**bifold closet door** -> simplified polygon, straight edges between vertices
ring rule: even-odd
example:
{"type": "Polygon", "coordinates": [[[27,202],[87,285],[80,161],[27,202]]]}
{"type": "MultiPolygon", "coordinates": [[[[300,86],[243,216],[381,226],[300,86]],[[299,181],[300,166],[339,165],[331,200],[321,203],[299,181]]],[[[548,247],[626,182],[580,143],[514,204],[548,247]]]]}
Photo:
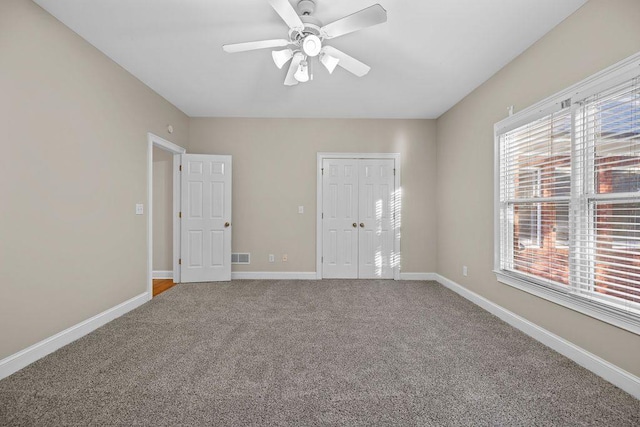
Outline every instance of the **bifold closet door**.
{"type": "Polygon", "coordinates": [[[394,161],[390,159],[365,159],[359,161],[359,255],[359,278],[378,278],[391,279],[395,277],[393,273],[394,231],[393,227],[394,221],[394,161]]]}
{"type": "Polygon", "coordinates": [[[394,228],[394,159],[324,159],[323,164],[323,247],[322,277],[327,278],[393,278],[394,228]]]}
{"type": "Polygon", "coordinates": [[[358,160],[352,159],[325,159],[323,165],[323,278],[358,278],[358,160]]]}

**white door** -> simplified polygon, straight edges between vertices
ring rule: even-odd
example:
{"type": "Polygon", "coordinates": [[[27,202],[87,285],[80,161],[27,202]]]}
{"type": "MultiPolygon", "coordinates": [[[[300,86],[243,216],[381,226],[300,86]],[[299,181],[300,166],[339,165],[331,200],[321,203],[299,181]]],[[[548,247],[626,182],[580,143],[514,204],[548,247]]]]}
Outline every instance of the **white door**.
{"type": "Polygon", "coordinates": [[[358,161],[354,159],[324,159],[323,164],[323,272],[323,278],[358,278],[358,161]]]}
{"type": "Polygon", "coordinates": [[[322,223],[323,229],[322,240],[322,278],[394,278],[394,245],[395,239],[394,226],[395,190],[394,159],[324,159],[323,164],[322,187],[322,223]]]}
{"type": "Polygon", "coordinates": [[[359,161],[359,278],[383,278],[388,279],[394,277],[392,258],[394,246],[393,212],[394,206],[394,159],[366,159],[359,161]]]}
{"type": "Polygon", "coordinates": [[[231,281],[231,206],[232,160],[231,156],[184,154],[182,158],[181,191],[181,282],[231,281]]]}

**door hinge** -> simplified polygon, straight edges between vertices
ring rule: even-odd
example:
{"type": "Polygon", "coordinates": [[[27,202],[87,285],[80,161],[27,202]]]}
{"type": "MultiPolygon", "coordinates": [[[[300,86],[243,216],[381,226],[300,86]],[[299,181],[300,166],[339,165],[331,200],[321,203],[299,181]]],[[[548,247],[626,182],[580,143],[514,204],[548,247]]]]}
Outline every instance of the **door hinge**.
{"type": "Polygon", "coordinates": [[[321,172],[323,176],[324,174],[324,168],[321,168],[321,172]]]}
{"type": "Polygon", "coordinates": [[[179,212],[179,218],[182,218],[182,214],[183,213],[179,212]]]}
{"type": "Polygon", "coordinates": [[[179,265],[183,264],[182,263],[181,257],[179,260],[179,265]]]}
{"type": "Polygon", "coordinates": [[[182,165],[179,166],[179,170],[181,173],[182,169],[182,165]]]}
{"type": "Polygon", "coordinates": [[[395,177],[396,174],[396,169],[394,167],[393,171],[395,177]]]}
{"type": "Polygon", "coordinates": [[[321,217],[322,220],[324,218],[324,214],[322,212],[321,217]]]}

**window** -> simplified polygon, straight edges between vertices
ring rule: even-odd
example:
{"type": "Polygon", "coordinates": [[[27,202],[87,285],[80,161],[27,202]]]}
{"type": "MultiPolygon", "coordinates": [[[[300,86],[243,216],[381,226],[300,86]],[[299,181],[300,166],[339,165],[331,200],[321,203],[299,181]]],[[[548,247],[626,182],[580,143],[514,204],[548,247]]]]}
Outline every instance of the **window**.
{"type": "Polygon", "coordinates": [[[570,197],[569,184],[565,176],[570,173],[571,161],[571,112],[566,110],[539,119],[501,135],[501,200],[504,209],[503,214],[506,219],[501,226],[503,237],[503,259],[505,269],[534,277],[540,277],[559,285],[568,285],[569,250],[555,251],[558,227],[566,232],[567,219],[557,218],[568,211],[570,197]]]}
{"type": "Polygon", "coordinates": [[[496,271],[499,280],[640,334],[640,53],[627,61],[546,101],[496,124],[496,271]]]}

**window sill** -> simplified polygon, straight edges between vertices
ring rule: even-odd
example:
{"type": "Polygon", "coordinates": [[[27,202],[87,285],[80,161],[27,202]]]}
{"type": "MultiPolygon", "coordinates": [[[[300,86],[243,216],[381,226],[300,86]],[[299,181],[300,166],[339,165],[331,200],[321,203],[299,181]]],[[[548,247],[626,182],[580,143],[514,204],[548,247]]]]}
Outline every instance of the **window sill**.
{"type": "Polygon", "coordinates": [[[515,273],[498,270],[494,270],[496,277],[499,282],[552,302],[583,314],[597,319],[633,333],[640,336],[640,318],[620,312],[603,304],[591,301],[576,295],[551,288],[531,281],[519,276],[515,273]]]}

